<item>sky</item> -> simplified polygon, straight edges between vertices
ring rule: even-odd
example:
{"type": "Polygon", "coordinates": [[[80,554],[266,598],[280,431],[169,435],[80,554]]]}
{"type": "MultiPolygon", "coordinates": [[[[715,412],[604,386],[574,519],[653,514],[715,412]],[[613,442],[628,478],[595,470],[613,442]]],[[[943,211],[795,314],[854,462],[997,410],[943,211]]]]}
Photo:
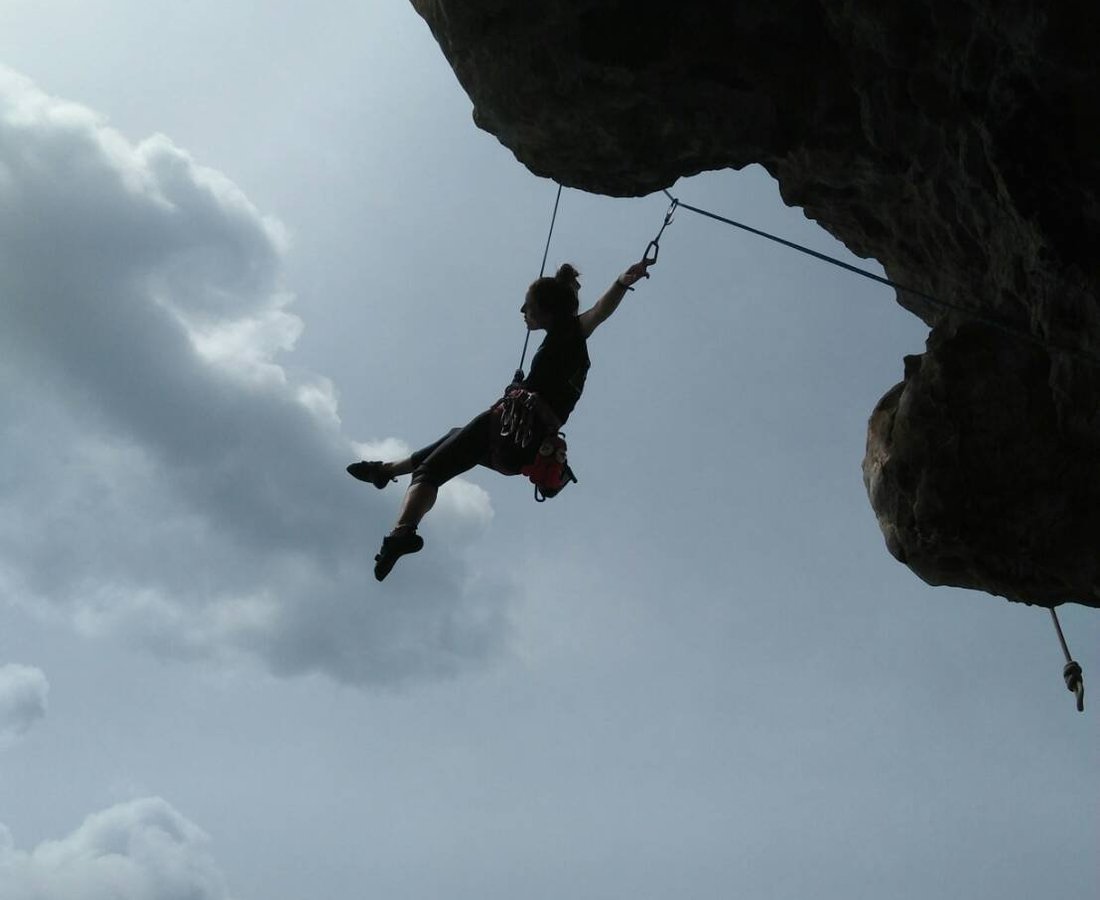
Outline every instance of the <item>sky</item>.
{"type": "MultiPolygon", "coordinates": [[[[681,210],[662,238],[660,262],[589,343],[594,366],[567,435],[579,484],[538,506],[526,482],[476,470],[446,488],[421,530],[427,546],[378,585],[370,568],[406,482],[380,492],[345,475],[348,461],[401,454],[468,420],[495,400],[520,359],[522,291],[538,273],[555,191],[471,122],[471,106],[422,20],[403,2],[251,0],[9,0],[0,6],[0,632],[0,895],[7,900],[296,900],[303,898],[859,898],[1092,898],[1098,893],[1097,714],[1075,712],[1048,613],[975,592],[927,586],[887,554],[860,477],[867,416],[928,330],[881,286],[681,210]]],[[[643,252],[668,208],[664,195],[616,200],[565,189],[548,261],[576,263],[588,302],[643,252]]],[[[683,200],[870,268],[781,199],[771,178],[758,167],[685,178],[671,190],[683,200]]],[[[1087,685],[1100,671],[1097,612],[1068,604],[1060,615],[1087,685]]]]}

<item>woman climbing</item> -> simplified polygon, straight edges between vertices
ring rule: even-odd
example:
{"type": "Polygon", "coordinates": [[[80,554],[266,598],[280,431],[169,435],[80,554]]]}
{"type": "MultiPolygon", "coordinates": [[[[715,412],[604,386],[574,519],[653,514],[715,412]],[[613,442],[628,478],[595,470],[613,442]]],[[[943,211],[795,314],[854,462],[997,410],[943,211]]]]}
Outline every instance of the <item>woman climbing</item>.
{"type": "Polygon", "coordinates": [[[614,312],[631,286],[647,274],[647,268],[656,260],[647,258],[630,266],[590,309],[578,315],[579,272],[570,264],[562,265],[554,277],[539,277],[528,289],[521,309],[528,331],[547,331],[525,379],[521,371],[502,399],[462,428],[455,428],[433,443],[397,462],[359,461],[346,467],[351,476],[382,489],[400,475],[413,474],[393,531],[385,537],[375,560],[375,578],[383,581],[401,556],[419,551],[424,543],[416,528],[434,504],[440,485],[479,464],[511,476],[531,467],[545,441],[556,436],[580,398],[590,363],[585,340],[614,312]]]}

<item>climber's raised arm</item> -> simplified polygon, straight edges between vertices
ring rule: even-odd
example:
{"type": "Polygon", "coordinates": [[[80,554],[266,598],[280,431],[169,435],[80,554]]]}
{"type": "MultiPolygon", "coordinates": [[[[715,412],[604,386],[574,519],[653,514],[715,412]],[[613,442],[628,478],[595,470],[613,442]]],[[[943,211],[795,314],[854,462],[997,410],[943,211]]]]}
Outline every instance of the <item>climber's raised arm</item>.
{"type": "Polygon", "coordinates": [[[580,315],[579,319],[583,335],[587,339],[597,327],[615,311],[631,285],[646,276],[648,267],[653,261],[644,259],[632,265],[621,275],[615,281],[592,307],[580,315]]]}

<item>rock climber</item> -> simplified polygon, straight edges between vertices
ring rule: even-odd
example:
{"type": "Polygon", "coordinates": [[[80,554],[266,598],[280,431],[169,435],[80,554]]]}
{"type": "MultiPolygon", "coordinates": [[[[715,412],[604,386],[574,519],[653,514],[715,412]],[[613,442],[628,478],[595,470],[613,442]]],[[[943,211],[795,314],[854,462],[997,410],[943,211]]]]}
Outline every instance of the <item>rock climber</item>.
{"type": "Polygon", "coordinates": [[[655,259],[646,258],[628,267],[591,308],[579,314],[579,273],[573,265],[564,263],[553,277],[539,277],[527,290],[521,310],[528,331],[546,331],[525,379],[520,371],[501,399],[461,428],[457,428],[398,462],[360,461],[347,466],[349,474],[380,489],[404,474],[413,474],[393,529],[385,538],[375,560],[375,578],[382,582],[401,556],[421,550],[424,543],[416,528],[435,503],[439,486],[479,464],[506,475],[526,474],[539,485],[539,453],[549,454],[556,483],[543,488],[550,497],[572,473],[552,464],[554,452],[565,448],[558,434],[583,392],[590,361],[586,343],[596,328],[615,312],[627,291],[644,276],[655,259]]]}

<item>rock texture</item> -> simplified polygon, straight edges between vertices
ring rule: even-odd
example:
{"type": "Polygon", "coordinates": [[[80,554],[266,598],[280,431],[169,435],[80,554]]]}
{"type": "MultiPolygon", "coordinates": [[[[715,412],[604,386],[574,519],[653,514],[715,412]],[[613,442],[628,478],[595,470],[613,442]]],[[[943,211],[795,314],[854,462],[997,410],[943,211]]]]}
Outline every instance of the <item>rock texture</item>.
{"type": "Polygon", "coordinates": [[[927,582],[977,588],[1014,600],[1051,606],[1070,601],[1100,607],[1100,252],[1100,4],[1090,0],[754,0],[645,4],[624,0],[570,0],[526,5],[506,0],[414,0],[473,102],[475,122],[497,136],[532,171],[578,188],[614,195],[645,194],[701,170],[761,164],[778,180],[785,202],[800,207],[858,255],[879,259],[891,278],[942,302],[899,291],[898,302],[932,326],[926,352],[905,362],[905,380],[887,393],[871,416],[864,470],[868,493],[891,552],[927,582]]]}

